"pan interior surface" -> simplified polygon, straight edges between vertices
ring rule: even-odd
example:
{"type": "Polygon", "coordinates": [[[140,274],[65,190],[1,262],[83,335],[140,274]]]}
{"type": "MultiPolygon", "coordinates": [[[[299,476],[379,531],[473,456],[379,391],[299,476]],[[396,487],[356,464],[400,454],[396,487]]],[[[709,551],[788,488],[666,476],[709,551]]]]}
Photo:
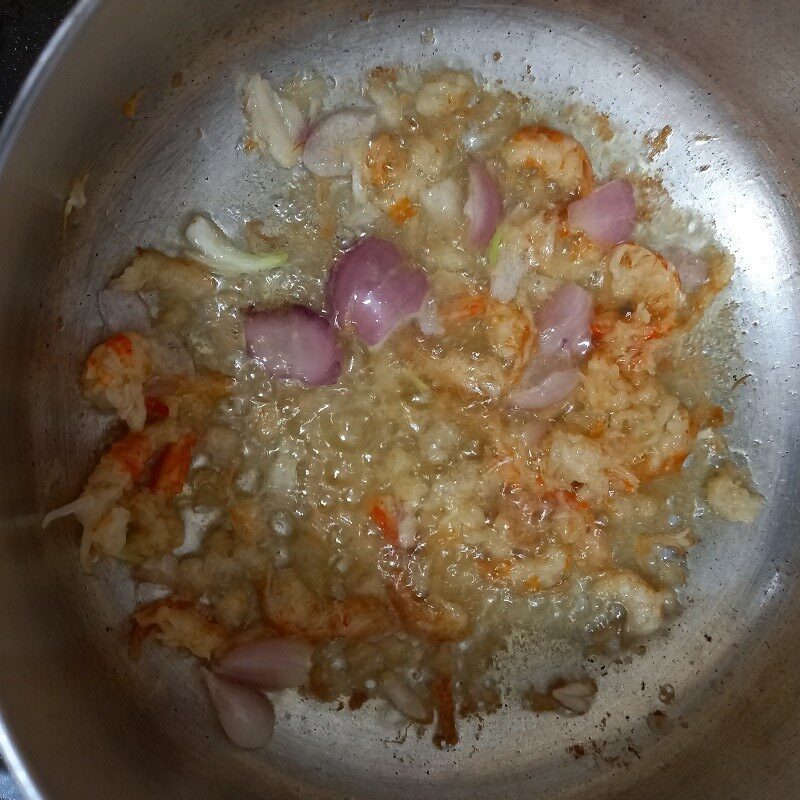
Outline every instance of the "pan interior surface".
{"type": "MultiPolygon", "coordinates": [[[[797,113],[800,46],[789,38],[800,16],[789,1],[764,12],[754,3],[650,3],[452,4],[297,2],[139,3],[83,3],[8,127],[0,174],[0,232],[5,243],[2,358],[7,412],[1,426],[4,485],[0,567],[7,600],[0,627],[5,645],[0,655],[5,748],[31,795],[56,800],[96,797],[242,798],[507,797],[757,797],[800,788],[800,764],[794,756],[800,735],[800,681],[792,665],[799,654],[797,570],[798,282],[797,169],[789,155],[798,152],[797,113]],[[76,379],[86,353],[104,334],[95,296],[141,246],[176,249],[189,215],[203,209],[227,226],[267,215],[282,176],[242,150],[241,77],[257,70],[276,83],[302,69],[318,70],[344,85],[375,65],[466,68],[545,104],[580,101],[607,115],[632,144],[670,124],[669,147],[650,164],[675,202],[714,224],[717,241],[736,258],[735,279],[715,307],[722,324],[707,345],[725,355],[730,382],[731,446],[766,499],[765,511],[753,528],[699,520],[683,614],[641,654],[591,664],[600,692],[590,714],[575,718],[531,714],[510,706],[483,720],[462,722],[460,746],[444,752],[369,707],[356,714],[290,696],[279,698],[276,736],[268,751],[234,751],[219,731],[192,662],[148,648],[139,662],[128,659],[124,620],[138,598],[118,568],[102,565],[90,576],[80,570],[73,528],[39,531],[42,513],[74,497],[90,469],[109,424],[82,401],[76,379]],[[85,170],[88,203],[62,236],[62,207],[71,181],[85,170]],[[140,90],[135,120],[123,116],[122,103],[140,90]],[[676,700],[667,707],[658,700],[661,685],[674,686],[676,700]]],[[[544,646],[519,667],[535,678],[559,669],[565,656],[556,646],[544,646]]]]}

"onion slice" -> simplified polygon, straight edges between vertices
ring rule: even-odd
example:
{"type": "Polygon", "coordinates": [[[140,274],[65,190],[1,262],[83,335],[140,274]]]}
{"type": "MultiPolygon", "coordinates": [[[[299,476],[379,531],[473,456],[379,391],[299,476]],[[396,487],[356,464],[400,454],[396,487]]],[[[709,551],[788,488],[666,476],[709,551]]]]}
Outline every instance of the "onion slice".
{"type": "Polygon", "coordinates": [[[245,318],[244,328],[247,351],[273,378],[295,380],[309,386],[322,386],[336,383],[341,372],[343,355],[336,331],[328,321],[306,307],[295,305],[268,311],[249,312],[245,318]]]}
{"type": "Polygon", "coordinates": [[[273,736],[275,719],[274,707],[269,699],[253,688],[238,685],[215,675],[207,670],[202,671],[213,704],[223,729],[230,740],[240,747],[250,749],[262,747],[269,743],[273,736]]]}
{"type": "Polygon", "coordinates": [[[563,351],[574,357],[583,357],[591,345],[591,326],[593,303],[591,294],[574,283],[566,283],[559,287],[550,299],[539,311],[536,316],[536,321],[540,334],[538,356],[552,356],[563,351]]]}
{"type": "Polygon", "coordinates": [[[549,358],[534,358],[523,373],[517,386],[508,398],[510,403],[520,408],[539,410],[553,406],[565,400],[577,387],[581,377],[580,370],[575,367],[565,358],[557,356],[549,358]]]}
{"type": "Polygon", "coordinates": [[[468,243],[471,248],[483,250],[489,243],[494,235],[502,215],[503,206],[502,201],[497,183],[482,162],[474,160],[468,166],[469,183],[468,198],[464,207],[464,212],[468,222],[468,243]]]}
{"type": "Polygon", "coordinates": [[[570,203],[567,210],[567,217],[570,225],[582,229],[595,243],[603,245],[615,245],[629,239],[633,231],[636,213],[636,208],[633,189],[627,180],[615,180],[596,189],[586,197],[570,203]]]}
{"type": "Polygon", "coordinates": [[[255,641],[240,645],[223,656],[212,668],[215,673],[227,679],[257,687],[270,692],[303,685],[308,681],[311,664],[312,649],[309,644],[297,639],[272,638],[255,641]]]}
{"type": "Polygon", "coordinates": [[[360,109],[354,109],[336,112],[321,120],[309,133],[305,142],[302,159],[307,168],[314,174],[321,177],[342,177],[350,175],[353,169],[354,155],[359,152],[361,144],[370,137],[376,123],[376,115],[360,109]]]}
{"type": "Polygon", "coordinates": [[[683,290],[688,293],[694,292],[709,280],[709,266],[707,262],[695,253],[682,247],[665,248],[662,253],[674,267],[678,273],[683,290]]]}
{"type": "Polygon", "coordinates": [[[400,250],[391,242],[370,236],[362,240],[342,255],[331,270],[328,281],[328,297],[335,316],[336,324],[341,327],[350,326],[358,337],[370,347],[378,346],[393,332],[419,312],[427,295],[429,286],[427,277],[421,269],[407,264],[400,250]]]}

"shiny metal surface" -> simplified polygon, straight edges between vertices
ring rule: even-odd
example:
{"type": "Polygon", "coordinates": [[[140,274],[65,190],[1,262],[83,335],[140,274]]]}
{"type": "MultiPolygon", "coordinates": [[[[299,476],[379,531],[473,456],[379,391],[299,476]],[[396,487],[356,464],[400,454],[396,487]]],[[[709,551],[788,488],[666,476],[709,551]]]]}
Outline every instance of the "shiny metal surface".
{"type": "MultiPolygon", "coordinates": [[[[0,351],[4,416],[0,422],[2,536],[0,540],[0,707],[3,749],[30,797],[58,800],[171,798],[473,798],[756,798],[800,795],[800,637],[798,475],[800,321],[798,200],[800,137],[800,6],[792,0],[763,4],[756,0],[571,2],[343,3],[336,0],[242,1],[85,0],[67,21],[7,121],[0,146],[0,351]],[[458,749],[440,753],[412,734],[402,743],[377,715],[340,713],[287,698],[280,707],[278,733],[268,752],[233,751],[219,733],[190,663],[152,652],[135,664],[127,659],[123,615],[135,601],[130,587],[117,591],[113,567],[82,575],[72,535],[38,529],[44,511],[74,495],[97,453],[103,424],[80,399],[75,378],[87,348],[102,334],[95,294],[138,246],[172,243],[188,214],[201,207],[224,219],[267,209],[274,174],[236,149],[243,129],[235,88],[239,75],[255,68],[280,78],[309,63],[343,79],[368,65],[396,62],[470,67],[524,91],[565,96],[569,90],[638,134],[670,124],[674,135],[657,164],[677,204],[703,210],[737,260],[737,277],[725,300],[742,359],[730,362],[732,373],[753,375],[729,395],[737,416],[730,435],[736,453],[746,453],[756,486],[768,497],[766,512],[754,530],[701,522],[685,610],[666,639],[651,641],[644,656],[595,666],[601,693],[592,713],[580,718],[536,717],[505,708],[479,730],[467,723],[458,749]],[[77,227],[62,239],[60,216],[71,179],[88,167],[88,204],[77,227]],[[645,723],[665,682],[675,686],[676,702],[666,709],[672,729],[657,736],[645,723]],[[120,104],[140,87],[145,89],[136,121],[124,118],[120,104]],[[577,742],[587,751],[581,758],[566,750],[577,742]],[[174,89],[170,76],[181,71],[184,85],[174,89]]],[[[532,673],[558,656],[544,653],[532,673]]]]}

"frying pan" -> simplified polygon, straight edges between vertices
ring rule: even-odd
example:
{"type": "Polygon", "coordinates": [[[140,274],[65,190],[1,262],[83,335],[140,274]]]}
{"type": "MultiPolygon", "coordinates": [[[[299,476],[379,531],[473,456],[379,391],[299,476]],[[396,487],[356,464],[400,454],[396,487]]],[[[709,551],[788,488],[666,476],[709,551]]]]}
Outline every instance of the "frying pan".
{"type": "MultiPolygon", "coordinates": [[[[411,798],[751,798],[800,796],[800,633],[798,495],[798,203],[800,136],[800,5],[792,0],[641,0],[546,2],[340,2],[336,0],[85,0],[77,5],[41,58],[5,123],[0,144],[0,364],[3,400],[0,434],[1,497],[0,738],[4,753],[29,796],[51,800],[182,798],[411,798]],[[102,565],[92,577],[80,571],[72,529],[40,531],[42,513],[74,496],[91,467],[107,423],[81,401],[76,379],[86,351],[104,334],[95,295],[139,246],[174,246],[189,214],[202,208],[227,224],[267,214],[281,176],[238,150],[243,127],[236,87],[240,75],[257,70],[277,80],[307,66],[344,80],[371,66],[397,62],[432,67],[445,63],[476,70],[512,89],[543,96],[580,98],[638,136],[671,124],[669,147],[654,163],[673,199],[715,221],[718,240],[736,256],[736,278],[721,303],[717,346],[729,354],[731,377],[744,378],[726,394],[735,415],[729,434],[734,458],[745,459],[767,506],[756,527],[724,525],[700,518],[683,614],[641,654],[596,663],[600,695],[588,716],[570,719],[503,709],[480,726],[465,722],[457,749],[437,752],[427,738],[403,737],[372,709],[354,715],[291,697],[280,698],[276,739],[266,751],[242,752],[228,746],[214,720],[191,663],[151,648],[138,663],[128,660],[123,618],[137,599],[114,565],[102,565]],[[86,169],[88,203],[63,234],[62,211],[68,187],[86,169]],[[123,101],[142,89],[135,120],[122,114],[123,101]],[[657,699],[660,685],[674,686],[675,701],[666,707],[657,699]]],[[[545,648],[528,666],[531,676],[558,663],[557,648],[545,648]]]]}

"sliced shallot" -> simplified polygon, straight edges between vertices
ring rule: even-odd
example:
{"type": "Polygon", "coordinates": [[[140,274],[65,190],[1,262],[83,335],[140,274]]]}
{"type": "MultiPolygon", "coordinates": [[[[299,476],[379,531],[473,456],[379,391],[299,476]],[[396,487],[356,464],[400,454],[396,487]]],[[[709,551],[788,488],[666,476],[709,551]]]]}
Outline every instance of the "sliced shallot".
{"type": "Polygon", "coordinates": [[[602,245],[615,245],[629,239],[634,229],[636,210],[633,188],[627,180],[615,180],[596,189],[587,196],[571,203],[567,210],[567,217],[570,225],[580,228],[595,242],[602,245]]]}
{"type": "Polygon", "coordinates": [[[430,721],[432,714],[425,702],[414,692],[409,688],[405,682],[392,673],[385,673],[382,679],[381,684],[384,694],[391,704],[406,717],[415,721],[424,722],[430,721]]]}
{"type": "Polygon", "coordinates": [[[250,687],[242,686],[217,676],[206,670],[202,671],[212,701],[223,729],[232,742],[243,748],[252,749],[262,747],[269,743],[273,736],[275,717],[274,708],[271,702],[264,694],[250,687]]]}
{"type": "Polygon", "coordinates": [[[245,318],[244,328],[247,351],[273,378],[295,380],[310,386],[330,385],[336,383],[341,372],[343,357],[336,330],[327,320],[306,307],[295,305],[268,311],[249,312],[245,318]]]}
{"type": "Polygon", "coordinates": [[[428,278],[422,270],[406,263],[401,251],[391,242],[370,236],[362,240],[343,254],[332,268],[328,280],[328,296],[335,315],[335,322],[341,327],[350,326],[361,340],[371,347],[379,345],[392,333],[420,311],[428,291],[428,278]]]}
{"type": "Polygon", "coordinates": [[[557,356],[549,358],[534,358],[522,375],[516,388],[509,396],[509,402],[520,408],[539,410],[553,406],[565,400],[576,388],[580,380],[581,372],[567,360],[557,356]]]}
{"type": "Polygon", "coordinates": [[[536,316],[536,322],[540,332],[538,356],[550,356],[563,351],[574,357],[581,357],[587,353],[591,343],[591,326],[593,303],[591,294],[574,283],[566,283],[559,287],[550,299],[539,311],[536,316]]]}
{"type": "Polygon", "coordinates": [[[502,215],[503,206],[501,196],[496,182],[484,164],[474,159],[468,166],[469,182],[468,198],[463,209],[469,223],[468,232],[468,242],[470,247],[481,250],[487,246],[494,235],[502,215]]]}
{"type": "Polygon", "coordinates": [[[308,643],[297,639],[274,638],[255,641],[240,645],[223,656],[212,668],[216,674],[233,681],[254,686],[267,691],[275,691],[303,685],[307,682],[310,670],[312,649],[308,643]]]}
{"type": "Polygon", "coordinates": [[[359,147],[370,135],[375,127],[376,119],[374,114],[364,110],[352,109],[333,113],[322,120],[308,133],[303,152],[303,161],[308,169],[314,174],[321,177],[341,177],[350,175],[352,171],[354,154],[359,151],[359,147]]]}
{"type": "Polygon", "coordinates": [[[692,293],[709,280],[709,267],[707,262],[695,253],[682,247],[673,247],[664,249],[663,254],[674,267],[678,273],[683,290],[688,293],[692,293]]]}

